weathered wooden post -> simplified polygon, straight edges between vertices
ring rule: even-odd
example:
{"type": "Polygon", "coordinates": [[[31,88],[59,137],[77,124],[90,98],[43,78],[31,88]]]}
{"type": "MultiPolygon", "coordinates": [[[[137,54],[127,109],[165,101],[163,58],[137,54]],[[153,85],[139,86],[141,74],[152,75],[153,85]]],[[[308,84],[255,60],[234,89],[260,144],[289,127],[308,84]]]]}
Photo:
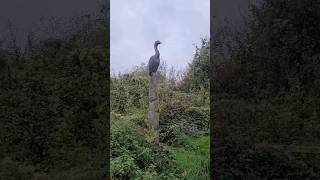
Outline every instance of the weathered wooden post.
{"type": "Polygon", "coordinates": [[[154,140],[156,144],[159,144],[159,116],[158,105],[157,88],[156,75],[152,75],[154,76],[149,76],[149,108],[148,112],[149,122],[149,130],[155,135],[155,139],[154,140]]]}
{"type": "Polygon", "coordinates": [[[157,88],[156,73],[160,63],[160,53],[158,49],[158,45],[162,43],[161,42],[157,40],[154,44],[155,55],[151,56],[149,60],[148,66],[149,74],[149,101],[148,118],[149,122],[148,126],[150,131],[154,137],[154,142],[159,145],[159,118],[158,103],[157,88]]]}

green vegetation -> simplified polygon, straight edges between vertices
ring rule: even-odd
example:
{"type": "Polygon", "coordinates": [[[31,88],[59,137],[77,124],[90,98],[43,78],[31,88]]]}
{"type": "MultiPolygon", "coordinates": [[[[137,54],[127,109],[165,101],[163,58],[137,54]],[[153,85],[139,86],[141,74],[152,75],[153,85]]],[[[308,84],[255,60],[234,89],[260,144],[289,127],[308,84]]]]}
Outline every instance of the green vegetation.
{"type": "Polygon", "coordinates": [[[160,117],[160,140],[161,144],[158,146],[152,143],[153,134],[148,131],[147,126],[148,94],[148,74],[144,65],[137,67],[128,73],[111,78],[111,174],[113,179],[166,179],[170,180],[175,179],[208,179],[209,175],[208,164],[209,166],[209,141],[208,137],[209,123],[209,111],[208,74],[198,74],[194,72],[199,70],[199,61],[209,61],[208,56],[208,42],[204,39],[201,47],[197,48],[195,57],[188,70],[182,77],[178,77],[172,68],[169,78],[166,74],[166,65],[162,64],[157,75],[160,117]],[[194,78],[198,78],[206,82],[204,87],[192,82],[199,82],[194,78]],[[199,162],[199,166],[193,166],[188,162],[186,158],[199,162]]]}
{"type": "Polygon", "coordinates": [[[108,67],[109,60],[107,55],[108,49],[107,45],[109,32],[105,15],[107,9],[101,8],[101,14],[96,15],[76,17],[69,23],[63,22],[65,29],[46,29],[45,32],[53,32],[44,36],[40,30],[29,34],[25,50],[16,44],[15,30],[13,26],[8,27],[8,39],[1,40],[0,55],[0,153],[0,179],[13,180],[17,179],[48,180],[64,179],[75,180],[98,180],[106,178],[108,169],[108,103],[108,90],[109,86],[108,67]]]}
{"type": "MultiPolygon", "coordinates": [[[[226,57],[219,54],[219,48],[227,46],[227,41],[214,42],[214,60],[211,67],[213,71],[211,93],[214,98],[213,115],[214,119],[213,144],[213,171],[216,179],[238,180],[243,179],[320,179],[320,158],[319,154],[320,138],[319,134],[320,104],[320,88],[319,84],[320,74],[320,34],[318,23],[320,19],[319,9],[320,3],[316,0],[265,0],[261,6],[252,9],[252,18],[248,19],[247,30],[243,32],[235,33],[233,46],[226,57]]],[[[232,34],[225,34],[224,37],[232,37],[232,34]]],[[[224,29],[221,33],[229,32],[224,29]]]]}
{"type": "Polygon", "coordinates": [[[199,137],[194,138],[189,138],[185,140],[183,146],[175,147],[172,148],[174,153],[176,156],[176,160],[178,169],[182,170],[182,177],[185,177],[185,179],[190,180],[204,180],[209,179],[209,159],[210,159],[209,155],[210,153],[209,136],[201,136],[199,137]]]}

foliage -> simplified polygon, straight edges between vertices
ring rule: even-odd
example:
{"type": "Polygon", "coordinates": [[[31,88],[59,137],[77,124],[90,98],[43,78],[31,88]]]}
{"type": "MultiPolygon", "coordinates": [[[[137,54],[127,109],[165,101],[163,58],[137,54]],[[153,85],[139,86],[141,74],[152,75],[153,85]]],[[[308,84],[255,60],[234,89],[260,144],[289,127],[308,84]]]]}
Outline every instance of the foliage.
{"type": "Polygon", "coordinates": [[[181,88],[185,91],[191,91],[203,89],[209,89],[209,56],[210,44],[208,40],[206,39],[202,39],[201,41],[201,45],[200,47],[196,46],[196,51],[193,60],[189,65],[189,67],[183,79],[183,85],[182,83],[181,88]]]}
{"type": "MultiPolygon", "coordinates": [[[[112,120],[111,149],[111,168],[112,178],[117,179],[150,179],[154,178],[165,179],[170,179],[176,177],[175,172],[175,158],[171,151],[163,147],[159,147],[151,143],[147,142],[144,136],[144,129],[138,125],[139,121],[136,116],[121,116],[114,114],[112,116],[112,120]]],[[[146,118],[141,116],[138,118],[146,118]]]]}
{"type": "Polygon", "coordinates": [[[209,153],[210,149],[209,144],[209,137],[207,136],[202,136],[194,138],[189,138],[185,140],[182,147],[174,147],[173,149],[176,155],[178,169],[179,169],[182,176],[186,179],[209,179],[209,153]]]}
{"type": "Polygon", "coordinates": [[[215,70],[213,75],[211,93],[215,96],[214,107],[214,125],[213,160],[213,170],[217,179],[319,179],[319,150],[313,147],[319,146],[319,135],[317,130],[319,126],[316,119],[319,119],[319,88],[318,83],[319,75],[319,43],[320,35],[315,22],[320,20],[318,9],[320,4],[316,1],[304,1],[268,0],[263,3],[261,7],[256,7],[252,9],[253,17],[250,21],[248,34],[242,34],[245,43],[232,53],[227,61],[216,60],[211,68],[215,70]]]}
{"type": "MultiPolygon", "coordinates": [[[[196,88],[199,84],[188,83],[198,91],[183,89],[178,84],[179,78],[172,68],[168,76],[166,63],[162,61],[157,74],[160,121],[160,134],[161,144],[158,146],[153,143],[154,133],[147,129],[147,123],[148,95],[149,78],[144,64],[135,68],[127,73],[112,77],[111,88],[111,169],[112,179],[171,179],[192,178],[196,174],[184,175],[182,169],[190,169],[191,167],[180,166],[181,162],[176,161],[184,161],[182,157],[184,153],[189,154],[195,159],[203,158],[199,167],[197,167],[191,172],[202,171],[204,177],[208,177],[207,164],[205,163],[208,159],[208,151],[203,152],[201,157],[195,155],[194,152],[173,150],[171,145],[178,145],[182,146],[185,139],[191,136],[196,136],[208,131],[209,111],[209,103],[208,90],[203,88],[196,88]],[[179,155],[180,159],[176,159],[176,155],[179,155]]],[[[204,141],[204,145],[208,145],[208,141],[204,141]]],[[[187,86],[182,86],[188,88],[187,86]]]]}
{"type": "Polygon", "coordinates": [[[138,74],[142,72],[141,71],[137,71],[130,74],[121,75],[119,78],[113,78],[113,79],[111,83],[111,101],[112,101],[111,105],[113,110],[119,113],[125,113],[129,108],[127,107],[142,108],[146,108],[147,106],[148,86],[148,79],[145,74],[138,74]]]}
{"type": "MultiPolygon", "coordinates": [[[[29,42],[25,52],[13,53],[15,47],[3,47],[0,51],[0,64],[2,64],[0,75],[0,157],[9,157],[10,160],[2,160],[13,168],[4,177],[8,179],[13,178],[10,174],[16,169],[16,179],[31,179],[35,176],[39,179],[100,179],[106,177],[108,157],[107,121],[108,93],[109,84],[108,75],[107,41],[108,28],[100,23],[100,17],[90,17],[79,22],[79,28],[64,35],[62,39],[50,37],[45,39],[29,38],[29,42]]],[[[5,166],[1,166],[0,172],[5,172],[5,166]]]]}
{"type": "MultiPolygon", "coordinates": [[[[164,142],[170,144],[178,144],[184,140],[185,136],[195,136],[200,133],[204,131],[208,131],[209,125],[209,112],[204,108],[202,106],[198,107],[194,107],[192,103],[195,95],[188,95],[184,93],[177,94],[177,92],[168,97],[161,100],[165,102],[160,103],[160,138],[161,142],[164,142]]],[[[205,101],[199,96],[195,96],[203,100],[199,101],[205,101]]]]}
{"type": "Polygon", "coordinates": [[[25,179],[37,180],[40,179],[46,179],[49,177],[45,174],[41,174],[36,172],[36,167],[32,165],[23,164],[19,162],[13,160],[9,158],[5,158],[0,160],[0,179],[14,180],[25,179]]]}

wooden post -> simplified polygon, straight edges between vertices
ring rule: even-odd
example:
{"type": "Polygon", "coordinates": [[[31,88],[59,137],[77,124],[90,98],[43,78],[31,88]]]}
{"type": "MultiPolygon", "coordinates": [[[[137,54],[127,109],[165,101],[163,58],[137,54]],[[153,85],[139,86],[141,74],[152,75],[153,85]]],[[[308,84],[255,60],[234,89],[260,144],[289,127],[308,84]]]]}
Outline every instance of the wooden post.
{"type": "Polygon", "coordinates": [[[149,108],[148,112],[149,124],[149,130],[154,133],[155,137],[154,142],[157,144],[159,144],[159,117],[158,106],[157,87],[156,77],[155,73],[152,73],[152,76],[149,76],[149,108]]]}

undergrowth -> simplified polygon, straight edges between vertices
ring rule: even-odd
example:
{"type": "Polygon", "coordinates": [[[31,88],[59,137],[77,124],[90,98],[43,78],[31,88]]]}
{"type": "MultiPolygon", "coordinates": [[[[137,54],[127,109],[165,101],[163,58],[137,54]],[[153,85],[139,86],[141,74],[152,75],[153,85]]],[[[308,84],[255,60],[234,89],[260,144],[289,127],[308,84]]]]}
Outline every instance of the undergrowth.
{"type": "Polygon", "coordinates": [[[187,180],[200,180],[209,179],[209,153],[210,151],[209,138],[208,134],[203,136],[197,137],[187,138],[182,146],[175,147],[171,147],[171,148],[176,156],[177,166],[183,178],[187,180]]]}

